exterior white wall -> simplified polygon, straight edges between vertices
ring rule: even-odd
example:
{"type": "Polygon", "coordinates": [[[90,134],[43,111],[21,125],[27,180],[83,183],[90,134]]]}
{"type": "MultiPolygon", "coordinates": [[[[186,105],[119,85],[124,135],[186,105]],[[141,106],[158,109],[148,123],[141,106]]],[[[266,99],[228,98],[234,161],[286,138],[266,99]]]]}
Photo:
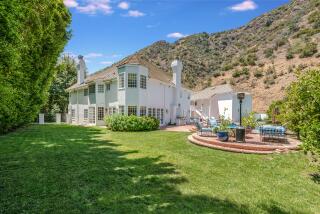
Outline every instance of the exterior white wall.
{"type": "MultiPolygon", "coordinates": [[[[214,117],[218,119],[220,118],[220,117],[224,112],[223,108],[222,110],[221,108],[219,112],[219,102],[224,102],[229,104],[229,106],[225,106],[233,113],[231,113],[232,115],[230,119],[234,122],[239,122],[240,120],[240,113],[239,115],[240,108],[239,101],[237,98],[237,93],[224,93],[222,94],[217,94],[210,98],[211,99],[201,100],[197,100],[197,105],[196,107],[193,103],[193,108],[195,108],[203,113],[203,115],[210,117],[214,117]]],[[[251,111],[252,113],[252,97],[250,94],[246,94],[244,101],[243,99],[242,108],[242,117],[246,117],[251,111]]],[[[196,116],[198,115],[194,115],[192,116],[196,116]]]]}
{"type": "Polygon", "coordinates": [[[175,86],[158,80],[149,78],[148,69],[140,65],[126,65],[119,68],[117,73],[125,73],[125,87],[119,90],[118,79],[115,79],[111,81],[105,82],[99,80],[91,84],[95,84],[96,88],[95,94],[90,94],[84,98],[82,89],[77,92],[71,92],[69,109],[69,113],[71,116],[71,109],[76,109],[76,115],[77,119],[72,123],[79,124],[88,124],[88,120],[84,120],[84,109],[89,109],[89,107],[95,107],[96,125],[104,125],[104,121],[98,121],[98,107],[108,108],[109,107],[115,107],[118,111],[118,106],[121,105],[125,106],[125,113],[127,113],[127,106],[137,106],[137,114],[140,115],[140,106],[146,106],[148,115],[148,108],[164,109],[164,121],[163,125],[171,123],[176,123],[177,116],[185,117],[189,122],[190,108],[190,101],[191,91],[181,88],[177,94],[175,86]],[[128,73],[137,73],[137,88],[128,88],[128,73]],[[147,78],[147,88],[145,89],[140,88],[140,75],[145,75],[147,78]],[[179,112],[172,112],[172,107],[177,105],[181,106],[179,112]],[[98,85],[104,85],[104,93],[98,93],[98,85]],[[106,84],[110,83],[110,90],[106,91],[106,84]]]}

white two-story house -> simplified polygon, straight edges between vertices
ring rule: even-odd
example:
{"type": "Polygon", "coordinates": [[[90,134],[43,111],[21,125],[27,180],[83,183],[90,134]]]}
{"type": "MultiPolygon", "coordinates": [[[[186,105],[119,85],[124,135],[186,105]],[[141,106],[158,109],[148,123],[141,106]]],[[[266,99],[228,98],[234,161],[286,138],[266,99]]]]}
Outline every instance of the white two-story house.
{"type": "Polygon", "coordinates": [[[147,61],[134,57],[128,58],[122,62],[85,77],[86,66],[83,57],[79,55],[78,74],[78,82],[66,90],[69,92],[69,104],[68,108],[69,122],[74,124],[93,125],[104,125],[104,120],[105,115],[120,114],[127,115],[152,116],[159,119],[162,126],[170,124],[182,123],[189,121],[190,109],[190,101],[191,91],[183,87],[181,83],[181,74],[183,67],[181,62],[177,60],[172,62],[172,77],[167,73],[159,69],[147,61]]]}

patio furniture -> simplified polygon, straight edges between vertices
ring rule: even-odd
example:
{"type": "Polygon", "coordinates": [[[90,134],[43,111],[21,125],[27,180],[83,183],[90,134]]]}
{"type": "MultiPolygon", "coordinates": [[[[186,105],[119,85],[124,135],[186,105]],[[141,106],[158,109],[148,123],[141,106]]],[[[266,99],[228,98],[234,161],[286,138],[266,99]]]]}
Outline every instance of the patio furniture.
{"type": "Polygon", "coordinates": [[[219,125],[217,121],[214,117],[210,118],[208,120],[208,125],[212,128],[220,127],[219,126],[219,125]]]}
{"type": "Polygon", "coordinates": [[[262,143],[264,139],[281,140],[287,141],[286,140],[286,131],[285,127],[281,126],[265,125],[259,127],[260,135],[260,140],[262,143]]]}
{"type": "Polygon", "coordinates": [[[197,131],[198,135],[203,136],[213,136],[212,128],[203,127],[201,123],[197,122],[195,124],[197,128],[197,131]]]}
{"type": "Polygon", "coordinates": [[[233,135],[234,138],[236,135],[236,128],[239,126],[233,123],[230,124],[230,126],[229,124],[227,128],[230,129],[233,135]]]}

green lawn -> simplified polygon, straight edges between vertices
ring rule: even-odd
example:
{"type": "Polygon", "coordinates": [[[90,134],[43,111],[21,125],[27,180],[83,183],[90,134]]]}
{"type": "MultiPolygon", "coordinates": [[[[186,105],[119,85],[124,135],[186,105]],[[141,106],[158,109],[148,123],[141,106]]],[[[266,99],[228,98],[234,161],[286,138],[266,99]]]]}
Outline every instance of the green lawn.
{"type": "Polygon", "coordinates": [[[288,154],[263,156],[255,155],[236,154],[204,148],[188,143],[186,139],[188,134],[159,131],[144,133],[112,133],[101,128],[88,128],[63,125],[47,125],[43,126],[32,126],[7,135],[0,137],[0,213],[47,213],[51,212],[68,213],[146,213],[150,212],[161,213],[320,213],[320,184],[309,175],[317,170],[311,167],[307,158],[302,152],[288,154]]]}

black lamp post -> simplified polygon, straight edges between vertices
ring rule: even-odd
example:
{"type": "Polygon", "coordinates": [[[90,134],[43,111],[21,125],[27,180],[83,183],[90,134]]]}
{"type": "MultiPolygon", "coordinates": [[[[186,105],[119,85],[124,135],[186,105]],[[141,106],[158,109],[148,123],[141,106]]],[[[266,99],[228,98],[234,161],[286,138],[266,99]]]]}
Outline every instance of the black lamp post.
{"type": "Polygon", "coordinates": [[[239,98],[240,108],[240,126],[242,126],[242,101],[245,97],[245,93],[241,93],[243,92],[237,94],[237,96],[238,100],[239,98]]]}

